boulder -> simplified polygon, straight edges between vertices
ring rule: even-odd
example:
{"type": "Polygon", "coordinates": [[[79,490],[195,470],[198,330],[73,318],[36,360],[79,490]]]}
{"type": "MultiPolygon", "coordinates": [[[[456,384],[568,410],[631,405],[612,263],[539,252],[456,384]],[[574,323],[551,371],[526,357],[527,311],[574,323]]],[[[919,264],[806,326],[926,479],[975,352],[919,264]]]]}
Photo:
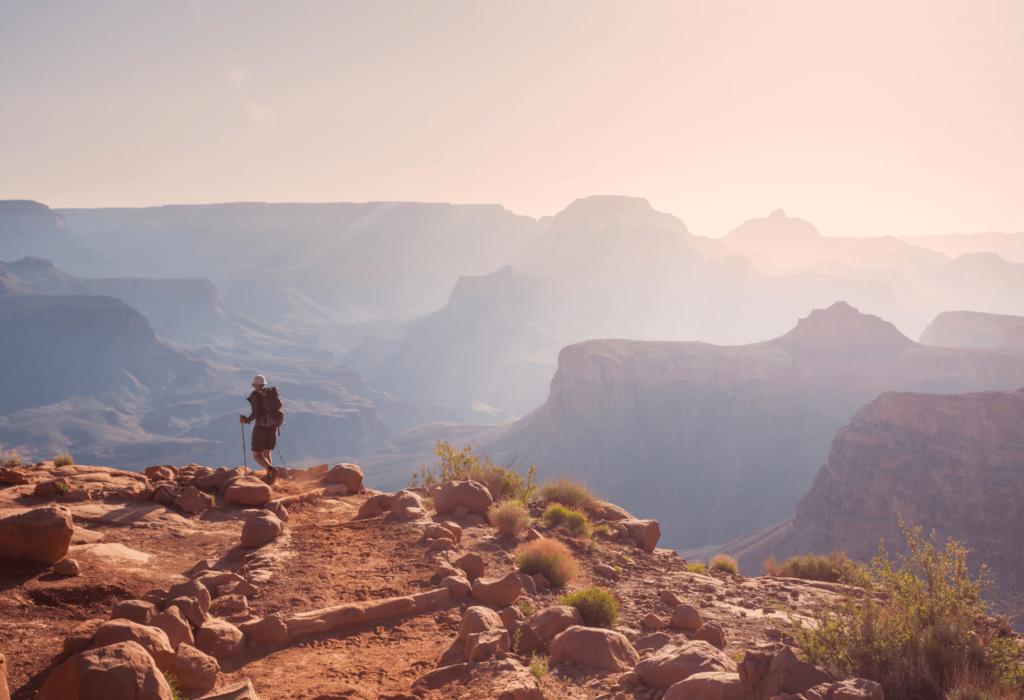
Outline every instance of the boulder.
{"type": "Polygon", "coordinates": [[[0,700],[10,700],[11,697],[7,680],[7,666],[6,657],[4,654],[0,654],[0,700]]]}
{"type": "Polygon", "coordinates": [[[194,638],[191,626],[178,607],[172,607],[167,610],[154,616],[149,623],[150,626],[160,629],[167,635],[171,648],[176,650],[181,644],[195,645],[194,638]]]}
{"type": "Polygon", "coordinates": [[[447,539],[452,541],[453,543],[457,541],[455,535],[442,524],[433,522],[426,525],[423,530],[420,540],[421,542],[430,539],[447,539]]]}
{"type": "Polygon", "coordinates": [[[551,657],[554,662],[559,663],[569,661],[613,672],[622,672],[630,670],[640,661],[639,655],[625,636],[612,630],[592,628],[580,626],[572,626],[558,634],[551,643],[551,657]]]}
{"type": "Polygon", "coordinates": [[[606,520],[611,521],[636,520],[636,518],[620,507],[610,503],[604,502],[599,504],[597,510],[600,517],[606,520]]]}
{"type": "Polygon", "coordinates": [[[470,512],[468,508],[464,505],[460,505],[455,508],[452,513],[452,517],[456,520],[460,520],[466,517],[470,512]]]}
{"type": "Polygon", "coordinates": [[[418,519],[426,513],[423,507],[423,501],[421,496],[417,493],[406,490],[397,492],[392,501],[391,508],[390,519],[402,521],[407,521],[418,519]]]}
{"type": "Polygon", "coordinates": [[[264,509],[276,516],[280,520],[285,523],[289,522],[290,516],[287,509],[280,499],[271,501],[264,505],[264,509]]]}
{"type": "Polygon", "coordinates": [[[81,569],[79,563],[74,559],[66,557],[54,564],[53,569],[54,573],[63,576],[72,577],[80,575],[81,569]]]}
{"type": "Polygon", "coordinates": [[[443,521],[439,524],[451,533],[456,543],[460,544],[463,532],[462,528],[454,522],[450,521],[443,521]]]}
{"type": "Polygon", "coordinates": [[[256,642],[280,645],[286,644],[290,639],[287,625],[281,616],[273,615],[262,619],[241,623],[238,628],[245,634],[256,642]]]}
{"type": "Polygon", "coordinates": [[[158,610],[154,604],[143,600],[129,600],[122,602],[115,606],[110,616],[110,620],[119,619],[125,619],[141,625],[149,625],[153,617],[157,614],[158,610]]]}
{"type": "Polygon", "coordinates": [[[242,615],[248,613],[248,602],[245,596],[234,594],[218,597],[211,605],[210,613],[215,616],[220,617],[227,617],[235,615],[242,615]]]}
{"type": "Polygon", "coordinates": [[[249,678],[244,680],[219,688],[199,698],[199,700],[260,700],[249,678]]]}
{"type": "Polygon", "coordinates": [[[244,581],[242,577],[232,572],[219,572],[206,570],[190,578],[200,584],[208,590],[213,598],[218,596],[217,590],[221,587],[230,583],[244,581]]]}
{"type": "Polygon", "coordinates": [[[511,572],[504,577],[488,579],[482,578],[478,579],[473,585],[471,592],[472,597],[481,602],[502,607],[510,605],[519,597],[522,591],[522,582],[517,572],[511,572]]]}
{"type": "Polygon", "coordinates": [[[193,486],[188,486],[177,500],[177,506],[187,513],[202,513],[212,507],[213,501],[210,496],[202,492],[193,486]]]}
{"type": "Polygon", "coordinates": [[[245,648],[245,636],[239,628],[223,620],[212,618],[196,633],[196,647],[202,651],[219,660],[225,660],[238,654],[245,648]]]}
{"type": "Polygon", "coordinates": [[[646,650],[658,650],[665,646],[673,643],[672,637],[664,632],[657,632],[652,634],[642,637],[634,642],[634,648],[639,652],[646,650]]]}
{"type": "Polygon", "coordinates": [[[724,672],[707,672],[694,674],[670,687],[664,695],[664,700],[751,700],[753,696],[753,690],[750,685],[742,681],[737,674],[724,672]]]}
{"type": "Polygon", "coordinates": [[[380,506],[378,502],[375,498],[371,497],[366,500],[359,509],[356,516],[356,519],[364,519],[376,517],[382,515],[384,511],[380,506]]]}
{"type": "Polygon", "coordinates": [[[243,580],[241,581],[234,581],[218,586],[216,595],[221,596],[234,594],[243,595],[249,598],[253,597],[259,592],[259,588],[248,582],[243,580]]]}
{"type": "Polygon", "coordinates": [[[532,578],[534,577],[525,574],[519,573],[519,577],[522,583],[524,593],[531,596],[537,594],[537,582],[532,578]]]}
{"type": "Polygon", "coordinates": [[[531,576],[534,580],[537,586],[542,589],[546,589],[550,588],[550,583],[547,579],[543,574],[538,573],[531,576]]]}
{"type": "Polygon", "coordinates": [[[801,693],[809,700],[884,700],[883,688],[877,682],[859,678],[855,678],[832,684],[822,684],[801,693]]]}
{"type": "Polygon", "coordinates": [[[284,532],[285,526],[281,520],[269,512],[263,514],[251,519],[242,527],[241,542],[244,547],[251,549],[260,547],[274,540],[284,532]]]}
{"type": "Polygon", "coordinates": [[[452,596],[468,596],[471,589],[469,581],[461,576],[447,576],[440,581],[439,586],[443,588],[448,588],[451,592],[452,596]]]}
{"type": "Polygon", "coordinates": [[[145,625],[138,624],[126,619],[115,619],[105,623],[97,629],[92,642],[94,648],[102,647],[129,641],[137,643],[146,650],[155,662],[158,669],[162,672],[168,669],[173,660],[175,651],[171,648],[167,635],[160,629],[145,625]]]}
{"type": "Polygon", "coordinates": [[[269,486],[257,478],[248,476],[240,478],[227,488],[224,495],[227,502],[231,504],[261,507],[273,498],[273,491],[269,486]]]}
{"type": "Polygon", "coordinates": [[[229,470],[225,468],[219,468],[212,473],[207,475],[195,478],[194,482],[197,487],[204,491],[219,491],[220,486],[225,482],[240,475],[239,470],[229,470]]]}
{"type": "Polygon", "coordinates": [[[466,644],[466,659],[471,662],[477,662],[495,656],[501,656],[509,652],[509,635],[506,629],[492,629],[467,635],[466,644]]]}
{"type": "Polygon", "coordinates": [[[697,608],[687,604],[679,604],[673,613],[671,624],[674,628],[695,631],[701,628],[704,622],[697,608]]]}
{"type": "Polygon", "coordinates": [[[481,578],[485,572],[485,566],[482,556],[473,552],[469,552],[452,562],[457,567],[466,573],[466,577],[471,581],[481,578]]]}
{"type": "Polygon", "coordinates": [[[172,693],[161,671],[150,654],[136,642],[126,641],[75,654],[56,669],[47,679],[37,693],[36,700],[90,700],[104,698],[132,700],[172,700],[172,693]]]}
{"type": "Polygon", "coordinates": [[[362,489],[363,483],[363,474],[361,468],[355,465],[346,463],[342,463],[335,466],[322,477],[323,481],[330,483],[344,483],[347,487],[349,493],[357,493],[362,489]]]}
{"type": "Polygon", "coordinates": [[[431,540],[426,549],[426,553],[445,551],[457,551],[458,548],[456,544],[453,540],[445,538],[431,540]]]}
{"type": "Polygon", "coordinates": [[[29,483],[29,478],[26,472],[22,469],[15,467],[10,468],[0,468],[0,483],[3,483],[15,485],[23,485],[29,483]]]}
{"type": "Polygon", "coordinates": [[[152,481],[168,481],[177,478],[178,470],[170,465],[158,465],[147,467],[143,472],[146,477],[152,481]]]}
{"type": "Polygon", "coordinates": [[[654,520],[623,520],[618,522],[619,525],[624,526],[628,533],[628,538],[634,541],[637,547],[647,552],[653,552],[660,538],[661,533],[658,521],[654,520]]]}
{"type": "Polygon", "coordinates": [[[538,683],[527,668],[515,660],[507,659],[491,659],[478,663],[462,663],[435,669],[425,674],[415,681],[411,689],[412,695],[399,694],[390,697],[406,699],[417,697],[439,697],[492,698],[498,700],[544,700],[545,696],[538,683]]]}
{"type": "Polygon", "coordinates": [[[52,565],[66,556],[74,530],[71,513],[67,508],[55,505],[48,505],[0,519],[0,552],[4,559],[38,562],[52,565]]]}
{"type": "Polygon", "coordinates": [[[508,632],[512,647],[512,652],[520,656],[525,657],[529,655],[534,651],[542,648],[546,644],[529,625],[526,621],[520,620],[514,620],[504,626],[508,632]]]}
{"type": "Polygon", "coordinates": [[[800,660],[791,647],[785,646],[772,659],[766,675],[756,686],[756,700],[767,700],[782,693],[795,694],[802,693],[820,684],[833,683],[836,679],[823,669],[809,662],[800,660]]]}
{"type": "Polygon", "coordinates": [[[511,623],[519,621],[525,621],[525,617],[519,607],[515,605],[504,607],[498,614],[503,626],[507,628],[511,623]]]}
{"type": "Polygon", "coordinates": [[[451,515],[458,506],[465,506],[469,512],[483,517],[493,503],[493,498],[485,485],[475,481],[467,480],[465,481],[452,481],[441,485],[437,490],[434,496],[434,508],[438,515],[451,515]]]}
{"type": "Polygon", "coordinates": [[[102,619],[91,619],[76,625],[64,640],[63,645],[63,653],[66,655],[73,655],[85,649],[90,646],[94,637],[96,630],[107,621],[102,619]]]}
{"type": "Polygon", "coordinates": [[[200,628],[205,624],[207,617],[206,612],[200,603],[195,597],[181,597],[170,599],[165,603],[164,612],[171,608],[178,608],[187,621],[195,628],[200,628]]]}
{"type": "Polygon", "coordinates": [[[643,618],[642,626],[646,629],[657,630],[666,629],[669,625],[660,617],[654,613],[649,613],[643,618]]]}
{"type": "Polygon", "coordinates": [[[489,630],[501,628],[503,625],[501,619],[497,613],[490,609],[482,606],[473,606],[468,608],[463,612],[458,631],[459,639],[465,641],[469,635],[489,630]]]}
{"type": "Polygon", "coordinates": [[[177,649],[173,662],[168,670],[177,680],[177,684],[180,689],[188,691],[208,692],[215,687],[220,668],[218,660],[187,644],[181,644],[177,649]]]}
{"type": "Polygon", "coordinates": [[[683,600],[671,591],[667,590],[660,591],[659,597],[661,601],[674,608],[684,604],[683,600]]]}
{"type": "Polygon", "coordinates": [[[720,649],[724,649],[727,643],[727,637],[724,627],[718,623],[712,622],[705,622],[694,634],[693,639],[707,642],[720,649]]]}
{"type": "Polygon", "coordinates": [[[195,598],[199,603],[204,613],[208,613],[210,606],[212,597],[208,589],[198,581],[194,580],[172,585],[168,591],[167,598],[174,599],[185,597],[195,598]]]}
{"type": "Polygon", "coordinates": [[[593,567],[595,573],[607,579],[614,581],[618,581],[620,578],[620,574],[611,566],[604,564],[598,564],[593,567]]]}
{"type": "Polygon", "coordinates": [[[530,626],[545,643],[551,640],[561,632],[573,626],[583,626],[584,622],[578,610],[569,606],[556,605],[548,608],[532,616],[529,622],[530,626]]]}
{"type": "Polygon", "coordinates": [[[635,670],[645,686],[660,689],[667,689],[676,683],[698,673],[715,672],[734,672],[736,667],[734,661],[723,652],[704,641],[689,641],[677,646],[673,645],[664,646],[649,655],[636,665],[635,670]]]}

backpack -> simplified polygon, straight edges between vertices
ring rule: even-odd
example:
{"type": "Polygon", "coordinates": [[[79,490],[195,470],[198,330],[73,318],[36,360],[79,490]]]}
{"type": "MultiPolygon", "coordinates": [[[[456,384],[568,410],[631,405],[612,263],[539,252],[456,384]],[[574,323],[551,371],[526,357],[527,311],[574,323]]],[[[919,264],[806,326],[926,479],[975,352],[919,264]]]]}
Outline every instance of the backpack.
{"type": "Polygon", "coordinates": [[[278,429],[285,424],[285,418],[282,401],[276,387],[265,387],[264,406],[264,410],[267,421],[270,427],[278,429]]]}

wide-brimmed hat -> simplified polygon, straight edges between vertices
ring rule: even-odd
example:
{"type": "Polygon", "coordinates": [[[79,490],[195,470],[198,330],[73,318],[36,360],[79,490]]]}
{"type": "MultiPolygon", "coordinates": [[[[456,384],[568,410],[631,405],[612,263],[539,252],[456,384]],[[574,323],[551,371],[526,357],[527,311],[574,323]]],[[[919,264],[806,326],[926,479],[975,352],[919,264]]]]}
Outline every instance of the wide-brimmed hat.
{"type": "Polygon", "coordinates": [[[264,386],[267,384],[265,377],[262,375],[256,375],[252,383],[255,385],[259,385],[264,386]]]}

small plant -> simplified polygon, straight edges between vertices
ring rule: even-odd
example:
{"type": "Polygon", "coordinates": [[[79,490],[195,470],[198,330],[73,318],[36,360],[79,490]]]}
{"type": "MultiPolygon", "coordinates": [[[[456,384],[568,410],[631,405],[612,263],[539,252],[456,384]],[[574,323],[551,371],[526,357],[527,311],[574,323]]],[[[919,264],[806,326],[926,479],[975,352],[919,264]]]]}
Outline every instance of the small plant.
{"type": "Polygon", "coordinates": [[[718,554],[713,557],[710,563],[710,568],[734,575],[738,575],[738,567],[736,559],[726,554],[718,554]]]}
{"type": "Polygon", "coordinates": [[[530,517],[526,509],[518,500],[506,500],[490,507],[487,512],[488,521],[502,534],[508,536],[517,536],[528,527],[530,517]]]}
{"type": "Polygon", "coordinates": [[[527,618],[531,617],[534,613],[534,609],[530,603],[526,600],[520,600],[518,606],[521,613],[527,618]]]}
{"type": "Polygon", "coordinates": [[[549,538],[540,538],[519,546],[516,559],[520,570],[527,575],[541,574],[545,577],[552,587],[559,588],[563,586],[575,577],[578,573],[578,565],[571,551],[562,542],[549,538]]]}
{"type": "Polygon", "coordinates": [[[548,674],[549,670],[549,657],[546,655],[539,655],[534,651],[529,666],[529,671],[538,681],[548,674]]]}
{"type": "Polygon", "coordinates": [[[573,607],[579,612],[586,626],[611,629],[617,621],[619,616],[618,606],[612,594],[600,587],[592,587],[585,590],[564,596],[558,600],[558,604],[573,607]]]}
{"type": "Polygon", "coordinates": [[[66,482],[62,480],[58,480],[53,482],[53,484],[55,491],[58,495],[63,496],[67,494],[70,489],[70,485],[66,482]]]}
{"type": "Polygon", "coordinates": [[[547,482],[541,486],[540,493],[543,500],[560,504],[575,509],[594,508],[599,500],[587,487],[583,481],[574,477],[563,474],[558,479],[547,482]]]}
{"type": "Polygon", "coordinates": [[[873,586],[866,565],[848,559],[843,550],[820,556],[812,553],[802,556],[793,557],[778,565],[773,557],[763,563],[766,572],[771,575],[829,582],[838,582],[869,589],[873,586]],[[773,566],[776,573],[768,572],[768,566],[773,566]]]}
{"type": "Polygon", "coordinates": [[[181,694],[178,684],[178,680],[176,676],[168,671],[164,671],[163,674],[170,689],[173,700],[185,700],[181,694]]]}
{"type": "Polygon", "coordinates": [[[613,567],[616,573],[622,575],[623,571],[622,567],[616,565],[613,567]]]}
{"type": "Polygon", "coordinates": [[[623,554],[622,557],[627,563],[631,562],[631,558],[629,555],[623,554]]]}
{"type": "Polygon", "coordinates": [[[556,526],[560,524],[564,524],[575,534],[581,536],[589,536],[590,532],[590,527],[589,522],[585,514],[565,507],[559,504],[552,504],[546,508],[542,516],[545,524],[549,526],[556,526]]]}
{"type": "Polygon", "coordinates": [[[776,557],[773,555],[765,559],[762,563],[762,569],[765,575],[774,577],[778,576],[782,576],[781,569],[776,557]]]}
{"type": "Polygon", "coordinates": [[[72,457],[68,452],[64,452],[55,457],[53,461],[55,467],[74,465],[74,461],[72,457]]]}
{"type": "Polygon", "coordinates": [[[610,530],[610,526],[607,524],[602,524],[592,528],[592,536],[602,535],[606,535],[610,530]]]}
{"type": "Polygon", "coordinates": [[[707,570],[707,566],[698,561],[687,564],[687,571],[691,573],[701,574],[705,574],[707,570]]]}
{"type": "Polygon", "coordinates": [[[433,497],[428,496],[424,496],[422,500],[423,504],[423,508],[428,512],[434,511],[434,501],[433,497]]]}
{"type": "Polygon", "coordinates": [[[514,633],[511,647],[512,653],[518,656],[519,654],[519,649],[521,641],[522,633],[522,629],[518,628],[514,633]]]}
{"type": "Polygon", "coordinates": [[[0,467],[9,468],[19,466],[21,466],[19,455],[16,450],[12,450],[8,451],[0,451],[0,467]]]}

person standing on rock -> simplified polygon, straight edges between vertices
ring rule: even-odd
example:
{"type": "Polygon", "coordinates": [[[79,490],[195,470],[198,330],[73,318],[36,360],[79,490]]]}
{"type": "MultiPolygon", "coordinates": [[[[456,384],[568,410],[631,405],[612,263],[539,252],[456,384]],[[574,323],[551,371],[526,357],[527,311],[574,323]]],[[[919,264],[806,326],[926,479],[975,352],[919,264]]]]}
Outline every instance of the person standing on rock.
{"type": "Polygon", "coordinates": [[[278,430],[283,423],[283,412],[276,387],[267,387],[264,375],[257,375],[253,381],[253,391],[247,399],[251,406],[251,415],[247,417],[243,415],[239,416],[240,423],[256,422],[251,438],[251,449],[255,461],[267,470],[267,484],[272,485],[278,481],[279,472],[272,464],[272,451],[276,446],[278,430]]]}

